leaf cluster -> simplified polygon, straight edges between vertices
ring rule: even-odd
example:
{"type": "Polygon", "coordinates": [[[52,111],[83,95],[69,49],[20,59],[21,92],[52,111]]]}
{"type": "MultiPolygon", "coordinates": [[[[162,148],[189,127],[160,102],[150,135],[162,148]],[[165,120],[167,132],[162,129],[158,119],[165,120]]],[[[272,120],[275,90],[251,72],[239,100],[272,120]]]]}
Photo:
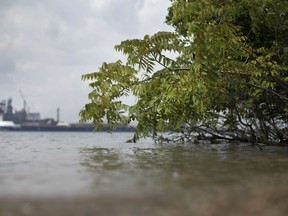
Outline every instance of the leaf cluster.
{"type": "Polygon", "coordinates": [[[175,28],[175,32],[159,32],[151,36],[146,35],[141,39],[125,40],[114,48],[128,57],[125,65],[120,61],[113,63],[104,63],[97,72],[83,75],[81,79],[90,81],[92,90],[89,95],[90,103],[85,105],[80,114],[82,121],[92,120],[94,124],[101,126],[105,118],[112,129],[115,125],[137,121],[137,128],[136,137],[152,135],[155,139],[159,132],[170,130],[180,133],[186,138],[226,139],[271,144],[287,142],[288,138],[287,126],[288,114],[288,68],[287,63],[288,57],[288,2],[279,0],[265,0],[259,1],[235,0],[172,0],[166,19],[167,23],[175,28]],[[132,95],[137,99],[136,103],[129,106],[123,103],[121,98],[132,95]]]}

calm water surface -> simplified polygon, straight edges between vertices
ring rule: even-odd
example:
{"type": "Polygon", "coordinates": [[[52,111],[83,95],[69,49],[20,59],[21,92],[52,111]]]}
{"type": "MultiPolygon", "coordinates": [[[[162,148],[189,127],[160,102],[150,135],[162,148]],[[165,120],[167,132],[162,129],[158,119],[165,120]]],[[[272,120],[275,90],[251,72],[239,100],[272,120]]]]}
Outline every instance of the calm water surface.
{"type": "Polygon", "coordinates": [[[208,144],[196,145],[154,144],[152,140],[143,140],[137,144],[125,143],[126,140],[132,137],[132,133],[115,133],[111,135],[106,133],[84,133],[0,132],[0,197],[38,197],[101,196],[105,195],[122,196],[131,196],[166,194],[187,194],[192,191],[196,192],[220,188],[233,187],[251,188],[256,185],[283,186],[287,190],[288,176],[288,154],[287,149],[280,147],[266,147],[262,152],[248,145],[232,144],[208,144]]]}

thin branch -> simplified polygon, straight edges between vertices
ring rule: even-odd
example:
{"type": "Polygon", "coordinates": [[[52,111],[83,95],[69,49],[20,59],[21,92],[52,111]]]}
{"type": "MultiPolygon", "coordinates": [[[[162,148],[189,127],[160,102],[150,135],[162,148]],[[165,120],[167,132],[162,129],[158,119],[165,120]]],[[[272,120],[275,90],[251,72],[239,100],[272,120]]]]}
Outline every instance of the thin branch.
{"type": "Polygon", "coordinates": [[[246,84],[255,88],[261,89],[277,96],[282,99],[285,103],[288,103],[288,97],[286,97],[270,89],[260,86],[250,83],[246,83],[246,84]]]}

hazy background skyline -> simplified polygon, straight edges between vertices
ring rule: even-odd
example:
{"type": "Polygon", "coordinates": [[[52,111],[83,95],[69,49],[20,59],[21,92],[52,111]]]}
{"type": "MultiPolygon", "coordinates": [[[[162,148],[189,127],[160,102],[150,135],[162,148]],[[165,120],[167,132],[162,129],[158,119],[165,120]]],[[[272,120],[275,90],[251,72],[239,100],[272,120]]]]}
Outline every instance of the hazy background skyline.
{"type": "Polygon", "coordinates": [[[20,111],[23,107],[23,102],[19,90],[23,92],[30,112],[41,112],[41,118],[56,118],[56,109],[60,107],[60,120],[70,122],[77,122],[79,118],[78,114],[80,110],[88,100],[87,95],[90,90],[87,82],[81,81],[81,74],[97,71],[103,61],[111,62],[123,57],[114,50],[114,46],[124,40],[134,38],[141,38],[146,34],[151,34],[160,31],[172,29],[164,23],[167,10],[171,2],[167,0],[65,0],[58,1],[54,0],[0,0],[0,101],[12,98],[14,108],[20,111]]]}

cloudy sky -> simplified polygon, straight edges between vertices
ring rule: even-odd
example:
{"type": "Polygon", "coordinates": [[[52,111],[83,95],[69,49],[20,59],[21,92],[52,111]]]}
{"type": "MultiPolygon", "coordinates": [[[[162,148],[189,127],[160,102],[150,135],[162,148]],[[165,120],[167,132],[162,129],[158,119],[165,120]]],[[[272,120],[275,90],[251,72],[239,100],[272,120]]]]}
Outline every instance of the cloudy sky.
{"type": "Polygon", "coordinates": [[[172,30],[164,22],[170,2],[169,0],[41,0],[0,0],[0,101],[12,98],[15,110],[23,109],[23,101],[19,91],[22,92],[27,102],[27,106],[31,112],[40,112],[42,118],[56,118],[56,108],[60,108],[61,120],[69,122],[75,122],[79,120],[78,114],[80,110],[88,100],[87,95],[90,90],[87,83],[81,82],[81,75],[88,72],[97,71],[103,61],[108,62],[115,61],[123,56],[114,51],[114,45],[118,44],[123,40],[133,38],[141,38],[146,34],[152,34],[161,30],[172,30]]]}

